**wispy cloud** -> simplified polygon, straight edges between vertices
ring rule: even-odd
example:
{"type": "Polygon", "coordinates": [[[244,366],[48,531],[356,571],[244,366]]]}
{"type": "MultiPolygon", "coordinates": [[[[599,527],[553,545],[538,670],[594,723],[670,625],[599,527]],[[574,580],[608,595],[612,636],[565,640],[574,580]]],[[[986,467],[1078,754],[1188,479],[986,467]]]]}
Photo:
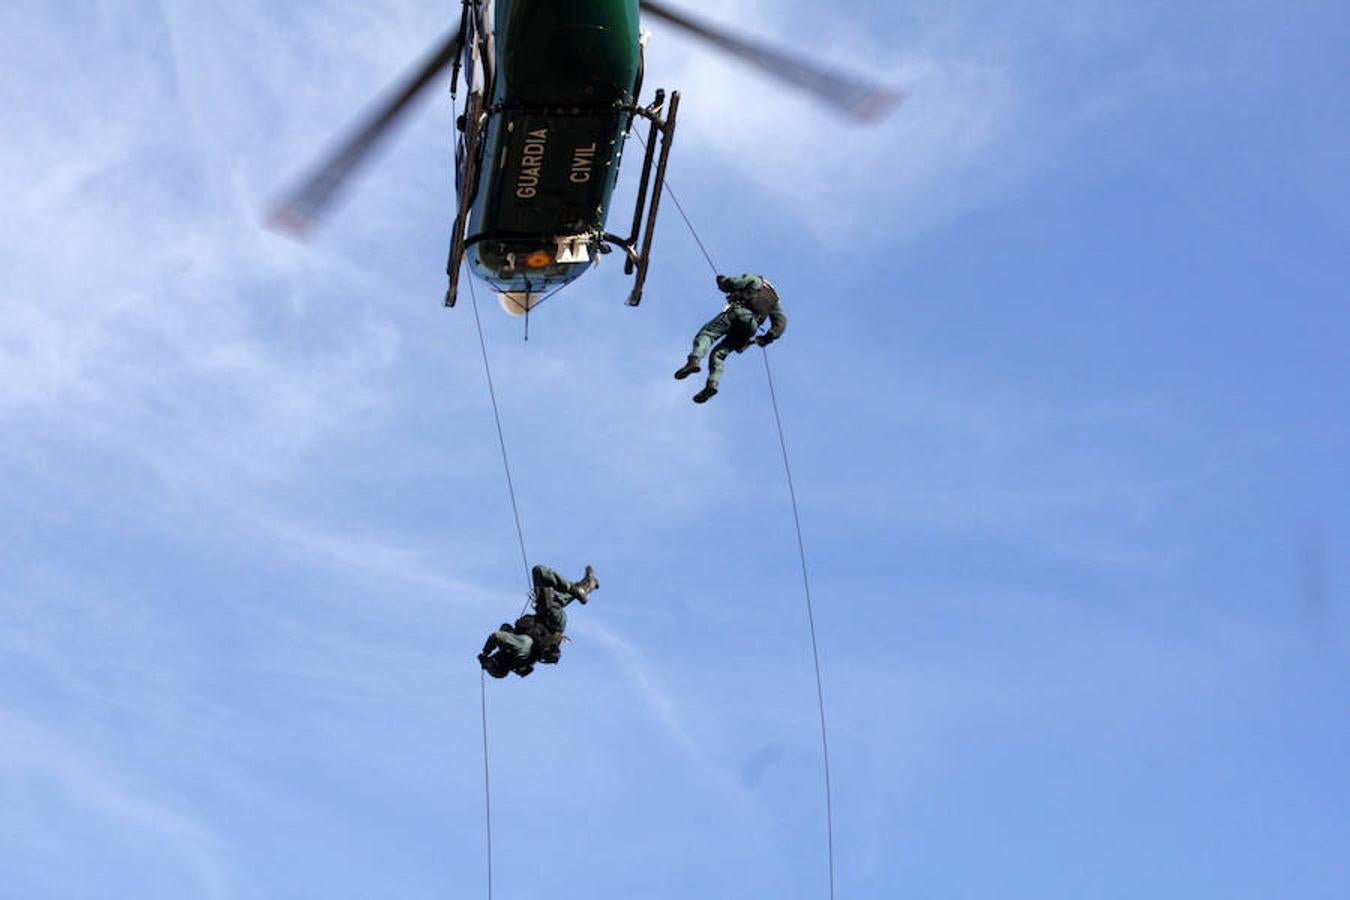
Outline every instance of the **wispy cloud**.
{"type": "MultiPolygon", "coordinates": [[[[29,4],[0,14],[0,95],[14,119],[0,162],[10,214],[0,226],[0,539],[0,717],[4,831],[22,864],[83,854],[120,886],[142,884],[126,859],[147,861],[168,895],[247,896],[358,868],[405,873],[412,895],[479,867],[478,641],[524,603],[518,549],[470,310],[438,308],[448,219],[449,105],[435,98],[312,245],[299,249],[258,229],[264,202],[445,26],[454,12],[408,1],[361,8],[330,2],[283,8],[258,0],[217,8],[170,0],[97,7],[84,21],[29,4]],[[268,867],[281,846],[302,858],[284,878],[268,867]]],[[[940,3],[838,11],[760,0],[709,13],[910,89],[910,102],[878,130],[858,130],[661,30],[651,48],[647,83],[686,91],[673,172],[693,213],[741,251],[770,227],[820,235],[830,260],[783,260],[794,327],[776,363],[820,608],[841,793],[852,803],[841,849],[883,860],[914,789],[994,732],[1047,732],[1113,704],[1146,725],[1176,686],[1220,704],[1229,681],[1263,662],[1277,638],[1215,625],[1187,569],[1190,530],[1223,529],[1230,507],[1162,528],[1213,482],[1231,491],[1259,466],[1242,428],[1214,429],[1196,403],[1116,382],[1104,395],[1011,381],[977,355],[926,363],[896,349],[899,320],[841,299],[851,247],[874,247],[877,234],[926,234],[979,205],[1015,200],[1014,184],[1073,159],[1073,140],[1178,83],[1203,94],[1224,83],[1141,51],[1159,41],[1158,12],[1091,3],[1006,12],[940,3]],[[1069,46],[1122,59],[1061,90],[1052,51],[1069,46]],[[948,562],[895,570],[933,547],[948,562]]],[[[487,320],[489,344],[531,562],[599,565],[607,594],[575,619],[576,645],[561,667],[491,688],[501,788],[521,823],[510,838],[597,852],[596,879],[629,875],[615,849],[646,866],[686,836],[717,860],[671,859],[713,884],[748,858],[782,861],[763,877],[788,894],[819,842],[814,702],[796,604],[795,548],[758,360],[738,357],[717,404],[695,408],[670,374],[718,298],[700,261],[677,256],[680,222],[669,206],[648,304],[622,310],[623,278],[608,264],[538,314],[527,346],[517,321],[487,320]],[[590,802],[540,816],[532,805],[544,784],[590,802]]],[[[81,896],[80,872],[40,895],[81,896]]],[[[589,875],[559,890],[594,895],[589,875]]],[[[1334,521],[1327,522],[1327,567],[1334,568],[1334,521]]]]}
{"type": "Polygon", "coordinates": [[[643,663],[644,653],[612,629],[603,626],[593,625],[588,627],[587,633],[599,639],[621,663],[628,684],[644,698],[648,709],[664,727],[668,734],[672,737],[689,753],[701,755],[699,745],[693,738],[679,716],[675,697],[669,690],[661,686],[647,665],[643,663]]]}
{"type": "MultiPolygon", "coordinates": [[[[143,871],[148,896],[170,883],[177,890],[214,898],[255,896],[251,888],[240,876],[227,841],[180,799],[117,765],[92,737],[72,729],[55,729],[31,718],[0,708],[0,787],[9,798],[11,815],[42,794],[44,810],[35,818],[30,816],[9,849],[26,854],[28,861],[9,860],[6,879],[14,889],[52,890],[59,895],[82,895],[105,888],[109,870],[102,858],[108,852],[154,855],[153,871],[143,871]],[[34,883],[35,861],[49,873],[34,883]]],[[[137,880],[124,870],[117,878],[130,890],[137,880]]]]}
{"type": "Polygon", "coordinates": [[[742,4],[718,8],[717,21],[777,42],[823,63],[854,71],[910,93],[899,110],[876,127],[861,127],[707,49],[658,29],[650,56],[649,82],[679,87],[687,98],[680,115],[684,154],[711,154],[721,167],[770,194],[831,250],[852,243],[861,235],[874,239],[941,224],[970,205],[986,177],[980,175],[1013,126],[1020,102],[1009,64],[999,46],[969,30],[962,42],[949,35],[959,15],[932,8],[881,40],[862,18],[834,17],[820,7],[793,8],[785,4],[742,4]]]}

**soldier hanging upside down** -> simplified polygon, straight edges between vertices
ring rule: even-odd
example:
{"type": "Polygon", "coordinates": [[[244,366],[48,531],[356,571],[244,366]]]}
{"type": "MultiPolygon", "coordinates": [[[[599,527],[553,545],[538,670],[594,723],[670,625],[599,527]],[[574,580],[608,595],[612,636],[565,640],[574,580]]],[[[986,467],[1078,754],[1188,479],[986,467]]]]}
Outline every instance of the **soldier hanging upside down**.
{"type": "Polygon", "coordinates": [[[776,291],[768,281],[760,276],[746,274],[733,278],[717,275],[717,287],[728,295],[727,304],[722,312],[704,325],[695,338],[687,363],[673,374],[678,381],[700,371],[700,361],[712,347],[707,384],[692,399],[697,403],[704,403],[717,393],[727,355],[733,351],[740,353],[753,343],[766,346],[781,337],[786,328],[787,320],[776,291]],[[767,317],[771,324],[770,330],[756,338],[756,333],[767,317]]]}
{"type": "Polygon", "coordinates": [[[555,665],[559,660],[567,622],[565,607],[574,600],[586,604],[591,593],[600,587],[593,568],[587,565],[583,579],[571,583],[546,566],[537,565],[532,570],[534,612],[522,616],[513,624],[503,623],[500,628],[489,636],[478,659],[482,668],[494,678],[503,678],[512,671],[523,678],[531,673],[536,662],[555,665]]]}

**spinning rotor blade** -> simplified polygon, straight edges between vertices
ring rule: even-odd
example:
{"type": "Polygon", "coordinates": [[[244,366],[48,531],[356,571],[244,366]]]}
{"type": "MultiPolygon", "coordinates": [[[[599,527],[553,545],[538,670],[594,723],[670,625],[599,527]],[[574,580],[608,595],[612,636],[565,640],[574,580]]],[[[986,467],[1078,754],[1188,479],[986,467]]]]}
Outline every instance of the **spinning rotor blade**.
{"type": "Polygon", "coordinates": [[[346,140],[332,152],[280,203],[271,210],[267,219],[270,226],[299,238],[303,238],[313,223],[323,215],[340,189],[410,104],[435,77],[451,64],[462,48],[462,33],[456,32],[446,37],[416,70],[410,73],[346,140]]]}
{"type": "Polygon", "coordinates": [[[863,121],[878,121],[904,98],[904,94],[876,85],[852,79],[827,70],[815,64],[734,35],[724,29],[693,19],[656,0],[640,0],[640,8],[648,14],[678,27],[775,77],[809,93],[853,118],[863,121]]]}

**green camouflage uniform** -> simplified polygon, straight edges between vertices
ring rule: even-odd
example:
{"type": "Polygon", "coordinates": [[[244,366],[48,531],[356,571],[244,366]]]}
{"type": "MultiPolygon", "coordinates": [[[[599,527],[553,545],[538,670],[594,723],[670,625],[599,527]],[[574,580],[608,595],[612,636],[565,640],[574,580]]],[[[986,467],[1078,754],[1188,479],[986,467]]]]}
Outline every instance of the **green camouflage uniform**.
{"type": "Polygon", "coordinates": [[[705,324],[695,337],[690,355],[692,359],[701,360],[712,350],[709,365],[708,386],[716,388],[722,376],[727,355],[734,351],[739,352],[747,348],[765,319],[769,319],[771,327],[764,337],[763,345],[780,338],[788,323],[775,289],[762,277],[750,273],[733,278],[718,277],[718,287],[729,295],[726,308],[717,316],[705,324]]]}
{"type": "Polygon", "coordinates": [[[575,593],[574,585],[546,566],[536,565],[532,570],[534,613],[520,617],[513,625],[506,624],[489,636],[479,657],[481,666],[493,677],[502,678],[512,671],[523,677],[531,673],[536,662],[556,663],[560,657],[560,649],[567,623],[565,607],[582,595],[575,593]]]}

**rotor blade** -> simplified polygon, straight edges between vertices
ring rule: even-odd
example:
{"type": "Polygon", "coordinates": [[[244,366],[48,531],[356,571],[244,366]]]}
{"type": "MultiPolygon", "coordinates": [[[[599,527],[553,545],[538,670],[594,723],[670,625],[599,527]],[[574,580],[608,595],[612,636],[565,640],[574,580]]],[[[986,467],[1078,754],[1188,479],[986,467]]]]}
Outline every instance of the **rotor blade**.
{"type": "Polygon", "coordinates": [[[403,80],[373,112],[293,190],[268,214],[268,225],[297,237],[303,237],[314,222],[322,216],[344,184],[420,92],[457,57],[462,46],[462,35],[457,32],[447,36],[423,62],[403,80]]]}
{"type": "Polygon", "coordinates": [[[678,27],[718,47],[775,77],[808,92],[852,117],[864,121],[878,121],[905,97],[903,93],[834,73],[815,64],[761,44],[735,36],[723,29],[689,17],[656,0],[641,0],[640,8],[648,14],[678,27]]]}

